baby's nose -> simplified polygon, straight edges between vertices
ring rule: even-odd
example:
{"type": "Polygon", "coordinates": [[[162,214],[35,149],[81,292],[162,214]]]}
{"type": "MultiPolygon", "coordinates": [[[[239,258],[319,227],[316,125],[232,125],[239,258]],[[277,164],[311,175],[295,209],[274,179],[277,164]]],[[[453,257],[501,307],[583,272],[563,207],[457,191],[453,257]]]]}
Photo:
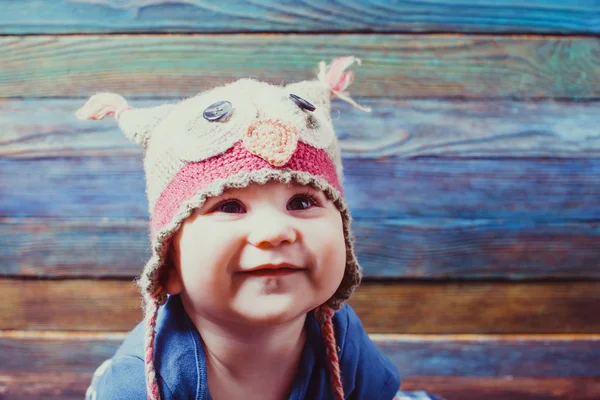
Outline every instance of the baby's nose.
{"type": "Polygon", "coordinates": [[[256,214],[257,221],[261,222],[255,224],[249,233],[247,239],[249,243],[258,248],[268,248],[277,247],[286,244],[290,244],[296,242],[298,236],[297,229],[291,221],[289,217],[283,216],[279,214],[267,211],[256,214]]]}
{"type": "Polygon", "coordinates": [[[250,125],[243,140],[243,144],[249,152],[262,158],[274,166],[280,167],[286,164],[292,157],[297,147],[298,139],[298,134],[295,128],[290,124],[280,120],[270,119],[265,120],[257,120],[250,125]]]}

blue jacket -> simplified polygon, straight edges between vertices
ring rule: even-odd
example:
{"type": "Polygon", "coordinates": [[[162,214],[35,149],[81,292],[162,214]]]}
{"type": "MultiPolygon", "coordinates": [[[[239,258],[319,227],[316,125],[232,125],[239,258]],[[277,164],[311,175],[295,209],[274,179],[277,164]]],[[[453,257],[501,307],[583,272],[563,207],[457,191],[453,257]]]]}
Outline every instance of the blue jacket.
{"type": "MultiPolygon", "coordinates": [[[[200,336],[185,312],[179,296],[170,296],[166,304],[160,308],[156,324],[155,363],[161,399],[183,399],[211,400],[207,384],[207,370],[205,357],[200,336]]],[[[399,393],[400,379],[397,369],[379,350],[366,334],[360,321],[352,308],[347,304],[334,315],[335,334],[340,353],[340,366],[346,399],[375,399],[390,400],[399,393]]],[[[112,358],[101,365],[96,372],[86,397],[95,400],[117,399],[132,400],[146,400],[144,368],[144,326],[141,322],[130,333],[112,358]]],[[[314,399],[333,399],[327,372],[327,363],[319,326],[313,314],[309,312],[306,322],[306,341],[301,358],[301,364],[289,400],[314,399]]]]}

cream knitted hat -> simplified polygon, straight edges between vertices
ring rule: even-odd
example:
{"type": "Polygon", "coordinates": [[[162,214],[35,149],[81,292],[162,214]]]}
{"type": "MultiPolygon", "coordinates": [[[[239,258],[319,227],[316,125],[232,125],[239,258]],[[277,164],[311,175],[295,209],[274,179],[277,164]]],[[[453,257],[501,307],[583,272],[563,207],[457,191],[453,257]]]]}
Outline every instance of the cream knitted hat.
{"type": "Polygon", "coordinates": [[[241,79],[229,84],[211,89],[177,103],[135,110],[119,94],[103,93],[92,96],[76,114],[79,119],[100,119],[113,114],[126,137],[143,147],[147,194],[149,205],[152,255],[137,282],[144,297],[145,317],[147,330],[146,349],[146,367],[148,399],[159,399],[153,360],[155,325],[158,308],[168,298],[160,280],[169,266],[169,250],[172,238],[187,217],[210,197],[219,195],[228,188],[242,188],[254,183],[262,184],[274,180],[286,183],[292,181],[322,190],[335,204],[342,216],[346,247],[346,261],[345,275],[335,294],[315,312],[321,323],[329,359],[332,384],[337,397],[343,396],[331,317],[350,296],[361,280],[361,271],[353,251],[350,227],[351,220],[342,187],[343,173],[339,146],[330,117],[330,97],[334,94],[364,111],[370,111],[354,102],[345,90],[353,82],[353,73],[345,70],[360,59],[351,56],[334,59],[330,65],[320,62],[318,79],[277,86],[251,79],[241,79]]]}

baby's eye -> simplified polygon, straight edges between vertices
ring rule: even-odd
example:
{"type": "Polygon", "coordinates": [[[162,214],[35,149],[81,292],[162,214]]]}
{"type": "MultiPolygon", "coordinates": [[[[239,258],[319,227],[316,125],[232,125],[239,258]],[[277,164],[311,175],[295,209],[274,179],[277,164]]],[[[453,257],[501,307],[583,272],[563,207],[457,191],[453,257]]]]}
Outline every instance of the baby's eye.
{"type": "Polygon", "coordinates": [[[288,204],[288,210],[304,210],[316,205],[316,201],[308,195],[297,195],[292,198],[288,204]]]}
{"type": "Polygon", "coordinates": [[[225,201],[220,203],[215,206],[212,211],[214,212],[233,213],[242,213],[246,211],[240,202],[236,200],[227,200],[225,201]]]}

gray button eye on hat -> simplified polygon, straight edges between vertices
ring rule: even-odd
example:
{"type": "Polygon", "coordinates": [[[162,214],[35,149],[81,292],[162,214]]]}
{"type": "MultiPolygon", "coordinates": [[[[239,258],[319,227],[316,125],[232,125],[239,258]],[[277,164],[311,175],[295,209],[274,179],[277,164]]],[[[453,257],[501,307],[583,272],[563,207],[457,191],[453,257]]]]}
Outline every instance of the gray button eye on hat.
{"type": "Polygon", "coordinates": [[[294,102],[299,107],[304,110],[312,111],[316,111],[316,107],[312,104],[306,100],[297,95],[293,94],[289,94],[290,97],[294,102]]]}
{"type": "Polygon", "coordinates": [[[224,119],[231,114],[233,108],[231,103],[228,101],[221,101],[212,104],[204,110],[203,115],[204,118],[209,121],[218,121],[224,119]]]}

